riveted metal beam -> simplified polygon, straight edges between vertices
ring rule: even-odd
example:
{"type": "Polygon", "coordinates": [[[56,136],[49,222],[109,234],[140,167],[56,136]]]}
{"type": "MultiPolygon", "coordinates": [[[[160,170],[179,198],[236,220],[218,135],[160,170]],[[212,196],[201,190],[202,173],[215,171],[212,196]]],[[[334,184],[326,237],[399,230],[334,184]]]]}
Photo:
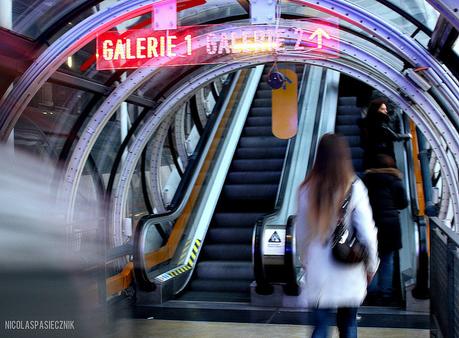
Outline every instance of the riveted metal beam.
{"type": "MultiPolygon", "coordinates": [[[[149,11],[151,3],[156,1],[138,0],[118,3],[108,10],[99,12],[77,25],[59,39],[42,54],[18,81],[15,87],[6,97],[0,109],[0,138],[6,139],[15,122],[37,91],[68,57],[81,48],[95,37],[98,32],[102,32],[128,19],[149,11]]],[[[369,32],[392,47],[402,58],[414,66],[431,66],[431,71],[426,73],[430,81],[437,85],[441,94],[448,100],[453,107],[457,106],[458,86],[451,74],[444,69],[424,50],[408,37],[400,34],[387,24],[362,9],[340,0],[304,1],[296,1],[297,3],[311,7],[341,18],[369,32]]],[[[429,135],[440,135],[443,131],[440,126],[433,125],[434,129],[429,135]]],[[[450,135],[444,135],[448,143],[456,144],[458,140],[450,139],[450,135]]],[[[456,174],[449,179],[456,180],[456,174]]],[[[439,113],[438,118],[443,118],[439,113]]]]}
{"type": "MultiPolygon", "coordinates": [[[[379,86],[372,83],[374,87],[382,89],[380,90],[390,97],[398,98],[396,101],[418,124],[421,130],[427,135],[429,140],[433,145],[434,151],[438,152],[443,162],[443,168],[450,174],[455,171],[450,169],[457,167],[457,163],[448,163],[446,154],[443,148],[432,132],[441,121],[429,122],[429,116],[435,116],[439,115],[438,108],[433,104],[429,98],[400,73],[381,63],[378,58],[367,55],[349,45],[344,51],[359,60],[364,61],[366,65],[373,66],[368,70],[362,71],[357,77],[368,83],[372,81],[368,74],[373,72],[372,69],[376,72],[383,72],[382,78],[386,77],[386,84],[381,87],[382,81],[378,79],[379,86]],[[387,91],[388,83],[392,83],[393,88],[387,91]],[[413,102],[418,102],[417,106],[413,102]]],[[[119,181],[117,197],[122,197],[114,200],[114,225],[116,225],[124,207],[126,195],[126,182],[129,182],[131,176],[136,163],[138,154],[143,147],[142,141],[148,138],[149,133],[153,132],[162,119],[161,115],[173,110],[175,106],[173,102],[179,102],[180,100],[177,95],[185,96],[190,94],[187,83],[184,86],[173,93],[165,101],[163,105],[158,108],[155,115],[146,120],[142,129],[138,131],[142,136],[137,139],[131,145],[126,164],[132,168],[126,166],[122,172],[123,179],[119,181]]],[[[299,55],[292,61],[301,62],[305,62],[322,65],[325,67],[331,63],[341,61],[305,61],[304,57],[299,55]]],[[[449,184],[457,193],[457,183],[454,179],[449,184]]],[[[266,59],[262,57],[261,62],[268,62],[273,61],[273,57],[266,59]]],[[[347,67],[341,66],[338,70],[345,72],[347,67]]],[[[446,124],[441,127],[448,129],[451,127],[446,124]]],[[[283,59],[284,55],[279,55],[279,60],[283,59]]],[[[260,58],[254,62],[260,63],[260,58]]],[[[214,76],[218,76],[222,74],[215,73],[214,76]]]]}
{"type": "MultiPolygon", "coordinates": [[[[396,84],[408,97],[404,99],[412,104],[416,101],[423,109],[419,111],[428,111],[430,112],[422,115],[422,119],[430,121],[432,116],[437,121],[427,123],[432,125],[423,129],[429,132],[433,129],[439,134],[446,131],[445,139],[458,140],[456,133],[446,119],[446,116],[439,111],[438,107],[434,107],[431,99],[426,98],[427,94],[422,92],[418,89],[407,79],[397,71],[390,69],[377,58],[363,52],[352,46],[342,42],[343,52],[351,56],[368,64],[370,59],[373,61],[374,74],[381,74],[380,78],[387,77],[389,82],[397,80],[396,84]],[[390,78],[387,74],[391,74],[390,78]]],[[[150,68],[136,70],[125,82],[129,84],[124,88],[118,87],[107,101],[107,105],[111,106],[111,111],[104,111],[104,108],[100,109],[100,113],[106,117],[113,113],[126,95],[129,90],[135,90],[155,71],[150,68]]],[[[116,190],[114,201],[116,211],[113,215],[117,215],[114,220],[114,226],[118,227],[118,219],[122,212],[126,195],[124,191],[124,184],[129,181],[132,174],[129,169],[120,176],[123,183],[116,190]]],[[[70,166],[71,170],[75,172],[69,174],[75,179],[68,179],[69,189],[73,192],[69,195],[75,196],[79,176],[86,160],[87,156],[74,156],[77,161],[77,165],[70,166]]],[[[184,94],[191,95],[189,89],[197,90],[195,80],[185,84],[188,90],[184,91],[183,89],[173,95],[183,96],[184,94]]],[[[143,143],[134,145],[134,149],[129,148],[129,153],[127,158],[141,153],[143,143]]],[[[285,39],[294,39],[293,34],[287,30],[282,30],[285,39]]],[[[206,43],[204,38],[197,38],[196,48],[202,47],[206,43]]],[[[142,142],[146,142],[146,138],[152,136],[147,134],[143,134],[135,140],[142,142]]],[[[206,82],[198,81],[199,86],[209,82],[217,75],[213,73],[213,76],[206,78],[206,82]]],[[[457,154],[457,141],[448,142],[457,154]]],[[[135,165],[137,159],[131,159],[129,163],[125,163],[126,166],[135,165]]],[[[159,117],[157,111],[152,118],[159,122],[163,117],[159,117]]],[[[305,54],[298,56],[299,62],[305,62],[305,54]]],[[[95,140],[97,136],[92,129],[88,131],[95,140]]],[[[83,147],[77,146],[76,149],[83,149],[84,152],[88,152],[87,147],[83,147]]],[[[120,236],[115,242],[123,242],[120,236]]],[[[155,127],[149,126],[151,132],[153,132],[155,127]]],[[[418,120],[418,124],[422,125],[423,121],[418,120]]],[[[432,136],[429,140],[435,140],[436,138],[432,136]]],[[[227,66],[220,66],[226,69],[227,66]]],[[[85,141],[83,137],[80,141],[85,141]]]]}
{"type": "MultiPolygon", "coordinates": [[[[151,0],[133,0],[128,2],[121,2],[106,10],[96,13],[67,32],[45,51],[23,75],[13,90],[9,93],[0,107],[0,139],[5,140],[19,117],[37,91],[68,57],[81,48],[98,34],[124,21],[147,12],[151,9],[151,4],[158,2],[151,0]]],[[[292,2],[311,7],[341,18],[367,31],[388,43],[404,58],[422,66],[434,64],[433,60],[416,42],[401,34],[397,37],[393,34],[394,29],[364,10],[340,0],[327,0],[317,1],[289,0],[292,2]]],[[[451,78],[451,74],[442,69],[439,65],[435,64],[433,73],[436,78],[441,80],[440,84],[444,82],[449,89],[447,97],[458,92],[457,86],[451,78]]]]}
{"type": "MultiPolygon", "coordinates": [[[[446,154],[442,146],[435,142],[435,138],[431,132],[435,125],[442,124],[441,119],[429,123],[429,115],[436,116],[439,114],[439,108],[432,103],[433,100],[425,97],[427,94],[422,92],[400,73],[381,63],[377,57],[365,54],[350,45],[343,48],[343,52],[353,56],[356,59],[364,61],[366,65],[371,65],[370,71],[366,70],[362,74],[372,73],[371,69],[376,68],[375,71],[383,73],[386,78],[386,83],[394,82],[401,85],[399,89],[397,84],[394,89],[388,93],[384,87],[381,91],[391,97],[397,96],[405,102],[405,104],[400,104],[407,112],[412,111],[410,115],[418,124],[423,132],[428,135],[429,142],[433,143],[434,151],[441,153],[444,160],[446,154]],[[418,102],[417,109],[413,111],[414,102],[418,102]],[[421,113],[426,110],[431,113],[421,113]],[[421,122],[418,116],[422,116],[421,122]],[[427,120],[427,124],[423,122],[427,120]]],[[[137,152],[142,148],[142,144],[133,144],[130,148],[129,156],[135,157],[137,152]]],[[[153,119],[145,121],[144,130],[150,129],[151,133],[155,129],[152,124],[154,124],[153,119]]],[[[446,124],[441,127],[447,131],[451,131],[451,126],[446,124]]],[[[184,95],[182,88],[176,93],[170,95],[173,96],[180,94],[184,95]]],[[[457,182],[450,183],[455,191],[457,191],[457,182]]],[[[118,201],[122,203],[114,208],[120,210],[125,201],[118,201]]],[[[158,119],[162,107],[159,107],[155,118],[158,119]]],[[[114,218],[116,224],[119,217],[115,211],[114,218]]],[[[126,177],[131,176],[128,168],[125,172],[126,177]]],[[[300,55],[297,62],[304,62],[300,55]]],[[[323,62],[325,67],[327,66],[326,61],[319,61],[319,63],[323,62]]],[[[133,168],[135,168],[136,161],[132,161],[133,168]]],[[[457,133],[454,135],[449,135],[449,137],[457,137],[457,133]]],[[[457,166],[457,163],[453,163],[453,168],[457,166]]],[[[125,193],[121,193],[120,196],[125,196],[125,193]]],[[[359,79],[363,75],[357,75],[359,79]]],[[[149,137],[145,135],[141,139],[149,137]]],[[[122,190],[124,190],[122,186],[118,186],[122,190]]],[[[450,169],[450,173],[455,171],[450,169]]],[[[445,138],[449,139],[447,134],[445,138]]],[[[382,87],[380,85],[374,87],[382,87]]],[[[443,167],[447,167],[444,163],[443,167]]],[[[342,66],[340,71],[343,71],[342,66]]]]}
{"type": "MultiPolygon", "coordinates": [[[[80,90],[82,90],[105,96],[108,96],[113,89],[110,87],[94,81],[58,71],[51,76],[50,82],[63,85],[80,90]]],[[[157,105],[154,101],[147,98],[132,94],[126,98],[126,102],[132,103],[143,107],[150,108],[157,106],[157,105]]]]}
{"type": "Polygon", "coordinates": [[[459,2],[456,0],[426,0],[431,5],[453,25],[458,32],[459,30],[459,2]]]}

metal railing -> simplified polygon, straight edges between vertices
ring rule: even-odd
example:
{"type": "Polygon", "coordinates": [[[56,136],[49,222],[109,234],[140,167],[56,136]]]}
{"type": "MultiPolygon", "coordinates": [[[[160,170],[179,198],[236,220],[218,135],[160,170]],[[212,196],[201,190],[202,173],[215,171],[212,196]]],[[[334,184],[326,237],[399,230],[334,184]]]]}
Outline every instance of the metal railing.
{"type": "Polygon", "coordinates": [[[442,223],[441,219],[435,218],[430,218],[430,223],[431,229],[430,233],[431,253],[430,287],[431,293],[431,313],[434,319],[434,323],[443,337],[454,338],[459,338],[459,234],[455,232],[450,228],[442,223]]]}

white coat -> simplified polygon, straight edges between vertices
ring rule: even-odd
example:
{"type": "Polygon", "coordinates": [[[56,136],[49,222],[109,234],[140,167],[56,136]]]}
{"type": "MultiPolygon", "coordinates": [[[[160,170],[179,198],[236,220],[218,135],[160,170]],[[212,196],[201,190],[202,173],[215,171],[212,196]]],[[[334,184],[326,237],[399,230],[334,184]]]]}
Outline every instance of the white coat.
{"type": "MultiPolygon", "coordinates": [[[[301,302],[306,303],[311,307],[327,308],[348,307],[359,307],[366,296],[367,282],[367,273],[375,273],[379,263],[377,252],[377,232],[373,219],[366,188],[361,180],[357,179],[353,185],[352,196],[348,206],[346,224],[351,224],[356,228],[359,240],[367,246],[369,254],[367,266],[362,263],[347,265],[336,262],[331,253],[331,241],[323,245],[318,238],[310,240],[306,246],[308,229],[307,213],[308,207],[308,193],[307,188],[298,192],[298,209],[296,221],[296,246],[304,273],[302,281],[302,291],[299,297],[303,298],[301,302]]],[[[330,230],[330,239],[336,225],[330,230]]]]}

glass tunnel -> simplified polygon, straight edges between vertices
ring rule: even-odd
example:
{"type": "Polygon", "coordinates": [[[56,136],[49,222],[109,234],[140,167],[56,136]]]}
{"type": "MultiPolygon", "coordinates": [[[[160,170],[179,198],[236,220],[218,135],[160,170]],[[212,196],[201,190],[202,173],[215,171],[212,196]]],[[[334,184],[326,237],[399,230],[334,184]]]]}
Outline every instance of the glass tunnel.
{"type": "Polygon", "coordinates": [[[391,303],[381,304],[367,296],[358,314],[360,337],[377,337],[389,334],[402,337],[459,337],[459,11],[459,2],[451,0],[279,0],[275,1],[223,0],[53,0],[43,1],[3,0],[0,5],[0,113],[1,165],[0,222],[3,290],[0,317],[5,336],[47,336],[50,322],[61,321],[68,329],[52,333],[67,336],[185,336],[190,329],[185,323],[204,322],[221,326],[199,325],[198,334],[205,336],[282,336],[309,335],[313,322],[309,305],[300,302],[302,272],[298,262],[295,219],[297,188],[311,170],[321,135],[337,132],[345,137],[351,149],[353,167],[358,177],[365,177],[364,140],[361,124],[371,100],[385,98],[396,133],[412,135],[408,141],[395,142],[394,156],[409,203],[400,213],[402,248],[395,253],[391,303]],[[276,71],[286,78],[274,89],[271,76],[276,71]],[[243,332],[225,326],[227,322],[247,325],[243,332]],[[47,329],[31,328],[34,321],[46,323],[47,329]],[[170,325],[175,319],[183,332],[170,325]]]}

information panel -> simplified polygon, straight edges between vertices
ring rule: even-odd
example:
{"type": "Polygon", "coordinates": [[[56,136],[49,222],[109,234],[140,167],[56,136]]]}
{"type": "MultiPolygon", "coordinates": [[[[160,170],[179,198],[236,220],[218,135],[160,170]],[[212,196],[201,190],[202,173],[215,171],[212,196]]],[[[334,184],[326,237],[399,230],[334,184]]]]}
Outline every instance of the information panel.
{"type": "Polygon", "coordinates": [[[263,237],[263,255],[277,255],[282,256],[285,252],[285,245],[286,229],[265,229],[263,237]]]}
{"type": "Polygon", "coordinates": [[[173,30],[157,31],[146,29],[128,30],[124,32],[107,31],[97,36],[97,70],[126,69],[153,66],[165,66],[194,65],[220,63],[243,62],[248,55],[274,53],[289,50],[300,53],[303,58],[335,58],[339,56],[339,28],[335,20],[323,20],[311,19],[292,21],[288,21],[289,26],[243,25],[226,24],[215,25],[184,26],[173,30]]]}

